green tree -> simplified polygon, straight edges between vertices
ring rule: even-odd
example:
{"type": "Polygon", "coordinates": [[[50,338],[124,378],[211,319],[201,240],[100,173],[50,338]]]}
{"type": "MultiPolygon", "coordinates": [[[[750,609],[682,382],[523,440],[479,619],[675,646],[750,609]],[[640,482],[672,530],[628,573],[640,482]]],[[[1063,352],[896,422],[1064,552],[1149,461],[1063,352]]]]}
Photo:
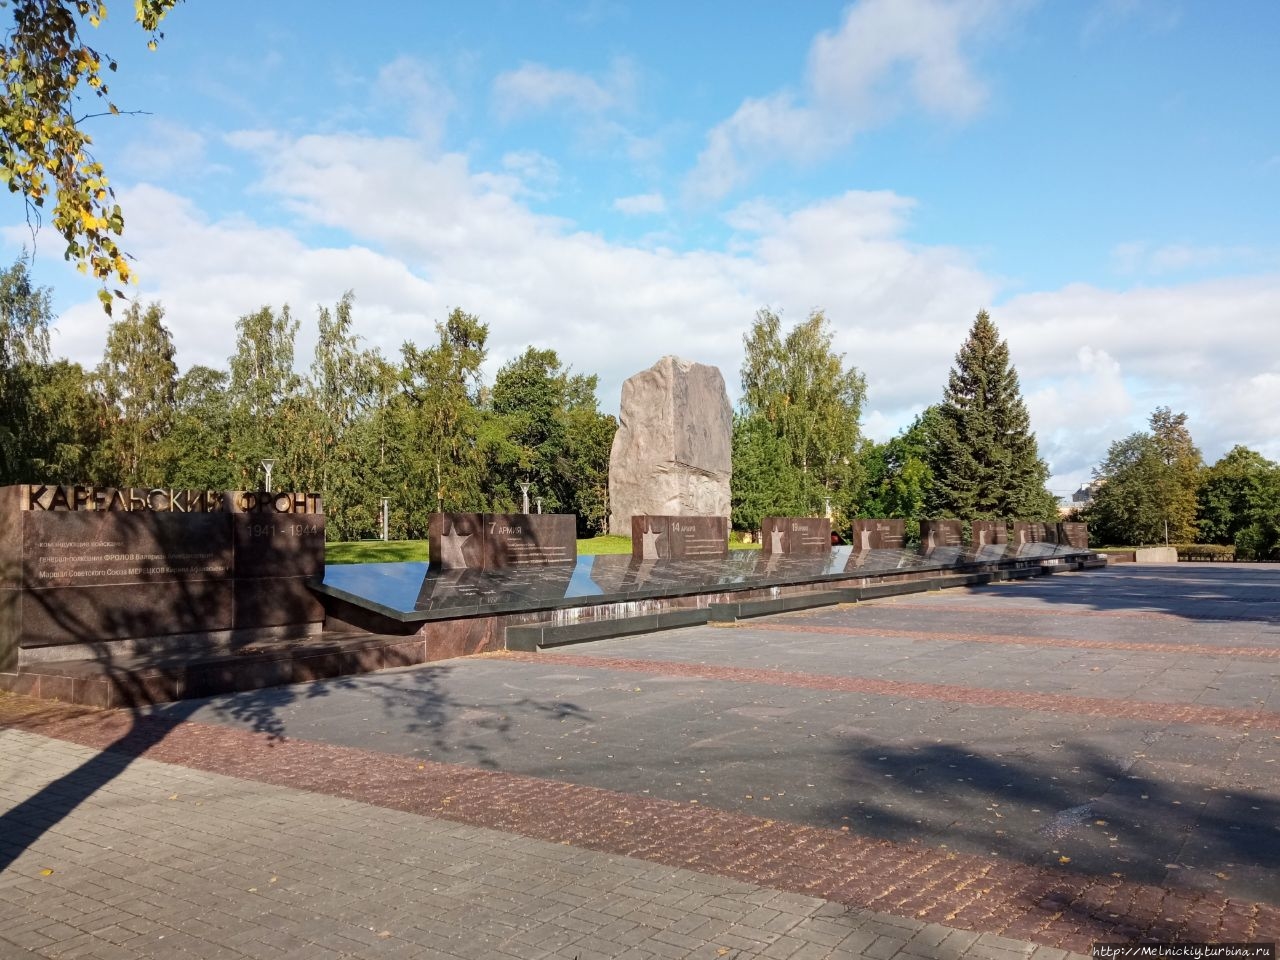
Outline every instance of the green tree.
{"type": "Polygon", "coordinates": [[[997,328],[985,310],[978,313],[968,337],[956,357],[938,414],[928,461],[933,475],[930,507],[934,514],[966,520],[984,519],[1052,520],[1057,518],[1057,502],[1045,485],[1049,474],[1038,448],[1006,342],[1000,339],[997,328]]]}
{"type": "Polygon", "coordinates": [[[371,465],[367,457],[371,453],[362,441],[360,427],[383,399],[377,386],[386,364],[376,350],[360,349],[358,337],[353,333],[353,292],[346,292],[332,311],[322,306],[318,313],[318,334],[311,374],[304,392],[308,460],[301,464],[300,486],[322,493],[327,517],[326,530],[332,539],[347,539],[374,532],[380,507],[380,491],[370,488],[371,465]]]}
{"type": "Polygon", "coordinates": [[[1111,445],[1106,459],[1094,473],[1102,481],[1086,514],[1091,530],[1101,542],[1115,544],[1140,544],[1194,542],[1196,536],[1195,515],[1196,507],[1195,496],[1200,474],[1200,455],[1191,440],[1184,414],[1172,414],[1168,407],[1160,407],[1150,417],[1151,431],[1135,433],[1111,445]]]}
{"type": "Polygon", "coordinates": [[[24,455],[22,474],[14,479],[19,482],[73,483],[99,483],[110,474],[110,465],[103,462],[106,432],[108,424],[107,411],[95,386],[93,376],[76,363],[60,360],[33,368],[28,422],[31,427],[24,455]]]}
{"type": "Polygon", "coordinates": [[[918,415],[909,427],[883,444],[870,444],[864,453],[863,461],[867,479],[859,516],[866,518],[901,518],[907,521],[907,538],[918,538],[920,520],[930,517],[929,506],[934,480],[928,463],[930,447],[939,414],[937,406],[932,406],[918,415]]]}
{"type": "MultiPolygon", "coordinates": [[[[66,258],[105,283],[112,278],[127,284],[131,269],[116,241],[125,223],[104,169],[90,154],[91,139],[83,124],[90,117],[121,112],[110,99],[102,68],[115,72],[117,64],[85,43],[82,34],[86,23],[96,28],[107,15],[107,4],[93,0],[6,0],[13,13],[13,25],[0,46],[0,178],[27,203],[28,220],[37,227],[48,198],[54,198],[51,221],[66,242],[66,258]],[[102,107],[95,112],[86,101],[97,101],[102,107]]],[[[150,35],[148,44],[153,50],[159,37],[158,24],[179,0],[135,0],[135,19],[150,35]]],[[[112,295],[104,288],[99,295],[109,312],[112,295]]]]}
{"type": "Polygon", "coordinates": [[[753,531],[761,529],[763,517],[772,516],[802,515],[810,510],[804,499],[797,472],[792,467],[789,448],[772,423],[763,415],[746,415],[737,413],[733,422],[731,523],[735,529],[753,531]]]}
{"type": "Polygon", "coordinates": [[[166,444],[166,458],[170,470],[168,482],[175,486],[196,489],[232,489],[239,486],[240,478],[233,459],[230,399],[228,391],[229,376],[226,372],[202,365],[194,365],[179,378],[175,388],[173,421],[166,444]]]}
{"type": "MultiPolygon", "coordinates": [[[[852,514],[861,482],[861,465],[857,454],[860,444],[860,414],[866,391],[865,380],[855,367],[844,367],[844,355],[833,352],[830,326],[822,311],[815,311],[783,336],[780,317],[768,310],[760,310],[744,340],[745,355],[741,372],[743,393],[741,416],[753,423],[734,433],[740,442],[762,443],[758,431],[767,423],[781,449],[768,444],[770,456],[777,455],[787,476],[775,482],[749,470],[733,482],[733,500],[739,504],[740,517],[763,509],[765,515],[775,512],[820,512],[829,497],[838,522],[852,514]],[[752,484],[767,484],[752,490],[752,484]]],[[[735,453],[735,463],[746,463],[745,451],[735,453]]]]}
{"type": "Polygon", "coordinates": [[[145,310],[136,301],[108,330],[103,362],[98,366],[96,379],[108,416],[105,455],[109,479],[118,485],[159,486],[167,482],[167,465],[160,456],[161,446],[172,424],[177,373],[172,336],[163,322],[164,313],[160,304],[152,302],[145,310]]]}
{"type": "Polygon", "coordinates": [[[0,274],[0,483],[21,482],[27,473],[33,452],[33,431],[39,432],[40,424],[32,419],[32,395],[42,367],[48,362],[48,328],[52,320],[49,289],[33,287],[26,261],[20,258],[0,274]]]}
{"type": "Polygon", "coordinates": [[[398,503],[403,503],[407,527],[412,536],[425,536],[429,514],[434,511],[483,510],[489,504],[484,492],[485,457],[480,444],[483,423],[481,369],[486,353],[488,327],[476,317],[455,308],[443,323],[436,324],[438,343],[423,350],[410,341],[402,345],[401,394],[392,416],[404,418],[398,432],[397,470],[400,488],[395,495],[398,503]]]}
{"type": "Polygon", "coordinates": [[[1203,465],[1201,454],[1194,444],[1187,426],[1187,415],[1183,413],[1173,414],[1169,407],[1158,407],[1152,414],[1149,421],[1152,436],[1164,468],[1161,472],[1158,490],[1165,518],[1169,525],[1169,542],[1193,543],[1197,535],[1197,492],[1200,482],[1203,465]]]}
{"type": "Polygon", "coordinates": [[[267,457],[276,461],[272,487],[281,490],[303,487],[312,440],[305,435],[305,419],[300,396],[302,382],[294,370],[294,353],[298,324],[286,304],[278,313],[267,306],[238,318],[236,351],[229,361],[229,390],[232,443],[231,456],[237,487],[260,488],[263,477],[261,461],[267,457]]]}
{"type": "Polygon", "coordinates": [[[496,375],[490,397],[491,422],[486,444],[491,461],[490,492],[495,506],[513,510],[521,505],[519,484],[525,480],[531,484],[531,497],[541,497],[545,511],[576,513],[581,533],[598,532],[605,519],[608,463],[616,421],[599,412],[596,397],[597,377],[573,373],[564,367],[555,351],[531,348],[502,367],[496,375]]]}
{"type": "Polygon", "coordinates": [[[1242,446],[1236,446],[1204,472],[1198,494],[1198,523],[1199,539],[1204,542],[1235,546],[1240,559],[1280,559],[1280,467],[1257,452],[1242,446]]]}

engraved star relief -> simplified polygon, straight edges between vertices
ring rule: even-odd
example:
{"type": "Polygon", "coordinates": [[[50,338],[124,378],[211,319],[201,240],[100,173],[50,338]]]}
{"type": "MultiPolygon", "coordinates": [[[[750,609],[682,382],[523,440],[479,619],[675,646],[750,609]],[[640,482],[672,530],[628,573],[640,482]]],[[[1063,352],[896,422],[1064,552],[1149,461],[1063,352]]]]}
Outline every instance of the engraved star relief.
{"type": "Polygon", "coordinates": [[[779,554],[784,553],[784,533],[778,529],[771,531],[771,552],[779,554]]]}
{"type": "Polygon", "coordinates": [[[662,534],[653,532],[649,524],[646,523],[646,528],[642,535],[642,560],[655,560],[659,559],[659,555],[657,545],[657,541],[662,534]]]}
{"type": "Polygon", "coordinates": [[[442,567],[454,569],[466,569],[467,565],[463,550],[463,546],[472,535],[459,535],[451,523],[448,533],[441,537],[442,567]]]}

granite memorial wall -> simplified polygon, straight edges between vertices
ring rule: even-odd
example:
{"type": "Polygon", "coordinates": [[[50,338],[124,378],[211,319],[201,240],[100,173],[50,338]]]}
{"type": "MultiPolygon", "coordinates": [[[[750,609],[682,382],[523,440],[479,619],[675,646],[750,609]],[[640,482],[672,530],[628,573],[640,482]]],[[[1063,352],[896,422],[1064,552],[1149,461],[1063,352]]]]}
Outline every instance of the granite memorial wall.
{"type": "Polygon", "coordinates": [[[323,573],[325,530],[321,498],[316,494],[31,484],[0,487],[0,670],[15,670],[24,650],[181,635],[229,639],[300,630],[323,621],[323,609],[305,582],[323,573]]]}
{"type": "Polygon", "coordinates": [[[812,555],[829,553],[831,548],[831,522],[829,518],[804,517],[767,517],[762,520],[762,552],[766,555],[812,555]]]}
{"type": "Polygon", "coordinates": [[[852,544],[855,552],[863,552],[882,549],[899,550],[903,549],[905,544],[905,519],[859,519],[852,521],[852,544]]]}
{"type": "Polygon", "coordinates": [[[432,513],[428,525],[429,565],[432,569],[453,570],[488,570],[502,568],[563,563],[571,565],[577,558],[576,517],[571,514],[516,514],[432,513]]]}
{"type": "Polygon", "coordinates": [[[920,551],[923,556],[934,558],[955,557],[962,551],[962,523],[958,520],[921,520],[920,525],[920,551]]]}
{"type": "Polygon", "coordinates": [[[1059,533],[1058,542],[1079,549],[1089,549],[1088,527],[1086,523],[1080,522],[1060,522],[1058,526],[1059,533]]]}
{"type": "Polygon", "coordinates": [[[729,519],[722,516],[642,516],[632,516],[632,554],[634,558],[644,560],[677,559],[701,559],[722,558],[728,555],[729,519]]]}
{"type": "Polygon", "coordinates": [[[1043,522],[1013,522],[1012,527],[1012,533],[1011,542],[1019,547],[1034,544],[1057,544],[1057,525],[1043,522]]]}

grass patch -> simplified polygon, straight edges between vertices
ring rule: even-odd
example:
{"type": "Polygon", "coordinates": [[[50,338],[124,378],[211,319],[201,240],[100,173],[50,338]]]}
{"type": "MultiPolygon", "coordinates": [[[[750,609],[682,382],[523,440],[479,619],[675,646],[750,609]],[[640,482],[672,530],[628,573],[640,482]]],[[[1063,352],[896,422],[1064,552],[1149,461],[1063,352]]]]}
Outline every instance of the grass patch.
{"type": "Polygon", "coordinates": [[[613,555],[630,554],[632,550],[631,537],[619,535],[603,535],[577,541],[577,549],[578,555],[613,555]]]}
{"type": "MultiPolygon", "coordinates": [[[[326,544],[326,564],[342,564],[419,561],[424,562],[428,560],[428,543],[424,540],[408,541],[369,541],[335,542],[326,544]]],[[[619,535],[605,535],[577,541],[577,552],[579,556],[600,555],[623,555],[632,553],[631,538],[619,535]]],[[[729,545],[731,549],[760,549],[760,543],[743,543],[731,541],[729,545]]]]}
{"type": "Polygon", "coordinates": [[[417,541],[360,541],[327,543],[325,553],[326,564],[344,564],[384,562],[426,561],[428,557],[428,545],[425,540],[417,541]]]}

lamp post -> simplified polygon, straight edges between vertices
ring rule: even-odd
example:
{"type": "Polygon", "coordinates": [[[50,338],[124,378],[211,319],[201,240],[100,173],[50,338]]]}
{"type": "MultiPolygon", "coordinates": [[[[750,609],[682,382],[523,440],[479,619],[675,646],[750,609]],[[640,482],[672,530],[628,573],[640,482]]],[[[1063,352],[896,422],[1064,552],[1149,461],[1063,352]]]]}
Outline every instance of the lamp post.
{"type": "Polygon", "coordinates": [[[265,492],[270,493],[272,489],[272,473],[276,460],[271,458],[265,458],[260,461],[265,472],[265,492]]]}
{"type": "Polygon", "coordinates": [[[542,506],[543,502],[543,498],[539,497],[536,500],[536,509],[539,516],[543,511],[542,506]]]}
{"type": "Polygon", "coordinates": [[[529,495],[529,490],[531,486],[530,482],[527,481],[519,483],[522,494],[523,505],[522,509],[522,513],[529,514],[530,510],[529,495]]]}
{"type": "Polygon", "coordinates": [[[381,498],[382,508],[382,540],[385,542],[389,540],[389,497],[385,496],[381,498]]]}

